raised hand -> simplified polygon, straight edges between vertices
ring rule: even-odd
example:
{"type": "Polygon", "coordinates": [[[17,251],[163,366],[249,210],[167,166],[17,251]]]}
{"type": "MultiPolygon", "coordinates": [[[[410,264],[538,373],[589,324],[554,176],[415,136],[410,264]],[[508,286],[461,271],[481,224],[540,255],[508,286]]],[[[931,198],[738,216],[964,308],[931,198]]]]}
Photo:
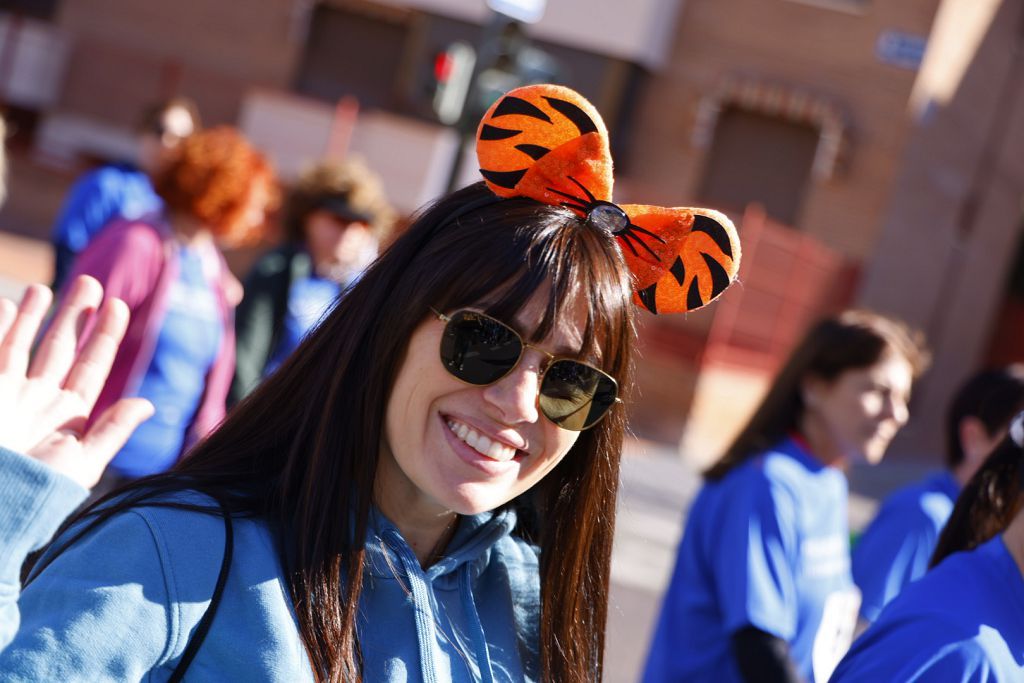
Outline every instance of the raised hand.
{"type": "Polygon", "coordinates": [[[103,289],[95,279],[82,275],[73,282],[31,361],[30,350],[52,299],[49,288],[34,284],[27,289],[19,307],[7,299],[0,299],[0,446],[26,454],[88,488],[96,484],[106,466],[138,425],[152,414],[153,406],[145,399],[122,399],[90,423],[89,416],[106,379],[127,326],[128,308],[118,299],[103,300],[103,289]],[[82,344],[83,329],[92,329],[82,344]]]}

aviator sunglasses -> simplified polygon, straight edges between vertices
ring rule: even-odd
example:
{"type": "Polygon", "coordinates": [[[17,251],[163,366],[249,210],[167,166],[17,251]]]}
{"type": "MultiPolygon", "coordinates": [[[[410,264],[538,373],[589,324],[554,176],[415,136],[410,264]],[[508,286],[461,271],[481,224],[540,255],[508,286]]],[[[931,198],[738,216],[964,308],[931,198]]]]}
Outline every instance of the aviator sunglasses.
{"type": "MultiPolygon", "coordinates": [[[[484,313],[463,309],[447,315],[434,310],[435,315],[446,324],[440,344],[440,359],[449,374],[468,384],[482,386],[493,384],[510,373],[519,364],[526,348],[536,348],[526,343],[518,332],[504,323],[484,313]]],[[[614,378],[597,368],[574,359],[557,357],[537,348],[548,360],[540,371],[538,405],[545,417],[561,428],[572,431],[580,431],[590,428],[602,419],[617,401],[617,384],[614,378]]]]}

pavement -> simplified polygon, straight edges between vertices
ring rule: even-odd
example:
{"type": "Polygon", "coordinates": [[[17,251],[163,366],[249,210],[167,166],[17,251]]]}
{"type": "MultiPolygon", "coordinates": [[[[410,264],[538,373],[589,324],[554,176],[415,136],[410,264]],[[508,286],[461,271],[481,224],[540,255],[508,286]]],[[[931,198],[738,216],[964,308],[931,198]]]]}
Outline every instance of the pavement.
{"type": "Polygon", "coordinates": [[[40,240],[16,235],[0,231],[0,296],[17,300],[28,283],[37,282],[49,283],[52,276],[51,252],[49,244],[40,240]]]}

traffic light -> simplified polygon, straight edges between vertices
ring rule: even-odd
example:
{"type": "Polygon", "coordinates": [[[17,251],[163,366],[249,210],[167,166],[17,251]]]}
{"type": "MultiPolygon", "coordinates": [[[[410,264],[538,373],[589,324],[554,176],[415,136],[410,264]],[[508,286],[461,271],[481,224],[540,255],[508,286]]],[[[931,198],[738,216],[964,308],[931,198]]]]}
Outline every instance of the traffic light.
{"type": "Polygon", "coordinates": [[[460,119],[471,84],[476,58],[476,51],[470,44],[460,41],[452,43],[444,50],[435,55],[434,64],[434,74],[435,86],[433,100],[433,109],[439,120],[446,125],[454,125],[460,119]]]}

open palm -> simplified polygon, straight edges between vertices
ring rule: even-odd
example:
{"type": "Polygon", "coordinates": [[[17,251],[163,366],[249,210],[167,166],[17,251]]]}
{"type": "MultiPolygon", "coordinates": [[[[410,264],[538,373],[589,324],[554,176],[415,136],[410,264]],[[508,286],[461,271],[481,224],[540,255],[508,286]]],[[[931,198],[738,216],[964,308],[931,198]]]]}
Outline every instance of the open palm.
{"type": "Polygon", "coordinates": [[[19,307],[6,299],[0,299],[0,446],[28,455],[88,488],[96,483],[108,463],[139,424],[153,413],[151,403],[141,399],[122,399],[91,421],[89,416],[102,388],[127,326],[128,310],[123,302],[114,298],[103,301],[103,289],[97,281],[84,275],[73,283],[31,360],[30,350],[52,299],[49,289],[38,284],[28,287],[19,307]]]}

